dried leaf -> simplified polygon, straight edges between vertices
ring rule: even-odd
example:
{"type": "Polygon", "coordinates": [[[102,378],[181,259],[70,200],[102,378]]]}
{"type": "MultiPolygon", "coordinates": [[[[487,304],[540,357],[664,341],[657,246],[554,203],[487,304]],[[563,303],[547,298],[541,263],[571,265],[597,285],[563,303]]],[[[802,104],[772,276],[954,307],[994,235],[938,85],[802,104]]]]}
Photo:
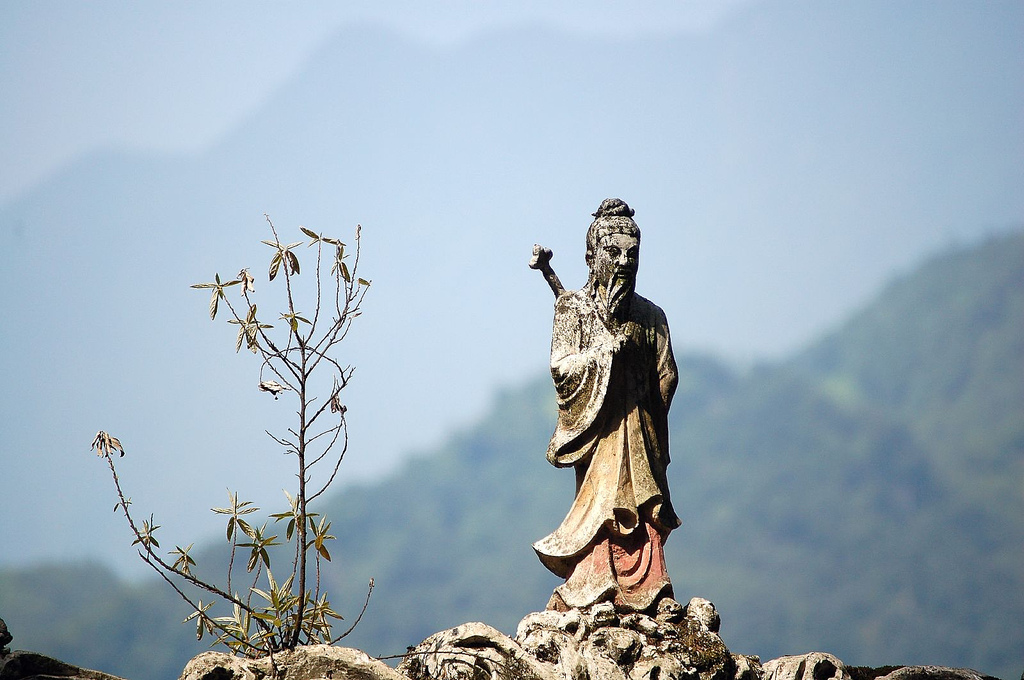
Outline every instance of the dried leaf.
{"type": "Polygon", "coordinates": [[[240,270],[238,275],[239,279],[242,284],[242,292],[255,292],[254,283],[254,277],[249,272],[247,268],[240,270]]]}
{"type": "Polygon", "coordinates": [[[92,442],[91,449],[95,450],[98,456],[104,456],[109,457],[113,451],[119,451],[122,458],[125,453],[120,441],[116,438],[103,431],[99,431],[92,442]]]}
{"type": "Polygon", "coordinates": [[[261,391],[269,392],[274,395],[276,400],[278,394],[289,389],[289,388],[273,380],[261,381],[258,386],[261,391]]]}

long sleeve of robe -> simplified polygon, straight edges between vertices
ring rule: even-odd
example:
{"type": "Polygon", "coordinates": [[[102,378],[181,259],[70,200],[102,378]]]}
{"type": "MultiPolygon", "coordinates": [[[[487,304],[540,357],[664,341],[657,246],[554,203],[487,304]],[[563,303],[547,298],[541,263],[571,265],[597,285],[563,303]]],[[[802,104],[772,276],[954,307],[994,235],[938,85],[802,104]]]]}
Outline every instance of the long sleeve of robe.
{"type": "Polygon", "coordinates": [[[614,331],[605,324],[588,289],[561,295],[556,304],[550,364],[559,404],[558,422],[547,452],[548,461],[557,466],[576,468],[577,488],[575,500],[559,528],[533,545],[545,567],[568,581],[556,591],[569,606],[586,606],[610,594],[633,609],[644,609],[668,584],[661,543],[679,523],[670,503],[665,471],[669,462],[667,412],[678,379],[665,315],[659,307],[637,295],[631,300],[628,320],[614,331]]]}

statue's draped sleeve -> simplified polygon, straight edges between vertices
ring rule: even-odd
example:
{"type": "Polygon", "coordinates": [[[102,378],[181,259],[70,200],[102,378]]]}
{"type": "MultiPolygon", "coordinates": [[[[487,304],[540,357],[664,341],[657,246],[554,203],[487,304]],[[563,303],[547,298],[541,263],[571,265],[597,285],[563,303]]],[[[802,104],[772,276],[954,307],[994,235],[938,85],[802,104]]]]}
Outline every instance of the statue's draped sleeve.
{"type": "Polygon", "coordinates": [[[556,302],[552,338],[550,367],[555,387],[558,406],[558,422],[547,452],[547,460],[558,467],[572,466],[588,454],[589,433],[594,426],[606,397],[612,365],[611,335],[595,317],[592,306],[588,306],[581,298],[582,293],[578,291],[561,295],[556,302]]]}

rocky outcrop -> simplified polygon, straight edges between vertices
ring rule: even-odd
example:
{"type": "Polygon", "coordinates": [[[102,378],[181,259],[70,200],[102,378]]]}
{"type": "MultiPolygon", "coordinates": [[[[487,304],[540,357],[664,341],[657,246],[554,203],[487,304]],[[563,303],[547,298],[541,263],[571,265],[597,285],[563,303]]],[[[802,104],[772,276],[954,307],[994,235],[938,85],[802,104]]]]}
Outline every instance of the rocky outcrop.
{"type": "Polygon", "coordinates": [[[323,645],[310,645],[276,653],[272,657],[250,659],[219,652],[205,652],[193,658],[183,670],[180,680],[262,680],[266,678],[297,680],[329,679],[334,680],[408,680],[386,664],[356,649],[323,645]]]}
{"type": "Polygon", "coordinates": [[[972,669],[943,667],[926,665],[928,666],[908,666],[900,667],[878,678],[878,680],[998,680],[997,678],[980,674],[972,669]]]}
{"type": "Polygon", "coordinates": [[[17,650],[4,655],[0,661],[0,680],[122,680],[116,676],[93,670],[81,668],[37,653],[17,650]]]}
{"type": "MultiPolygon", "coordinates": [[[[694,597],[685,607],[672,599],[661,600],[654,616],[634,612],[622,613],[609,603],[600,603],[584,610],[548,611],[529,614],[519,624],[514,639],[483,623],[468,623],[433,635],[408,651],[397,670],[357,649],[319,645],[304,646],[260,659],[250,659],[212,651],[195,656],[186,666],[178,680],[926,680],[999,680],[967,669],[930,666],[848,667],[834,655],[818,652],[782,657],[762,664],[757,656],[730,653],[719,635],[720,618],[712,602],[694,597]]],[[[0,680],[123,680],[115,676],[69,664],[25,650],[0,654],[0,680]]]]}
{"type": "Polygon", "coordinates": [[[836,657],[830,654],[821,652],[813,652],[801,655],[786,656],[766,662],[763,666],[764,676],[763,680],[999,680],[968,669],[933,666],[890,666],[878,668],[858,667],[848,667],[836,657]]]}
{"type": "Polygon", "coordinates": [[[10,653],[10,649],[5,646],[14,639],[10,633],[4,620],[0,618],[0,659],[10,653]]]}
{"type": "Polygon", "coordinates": [[[695,680],[762,680],[762,671],[758,658],[731,654],[718,634],[720,620],[712,603],[695,597],[685,607],[670,599],[661,600],[656,616],[617,612],[611,603],[600,603],[584,610],[548,611],[531,614],[522,620],[513,639],[482,623],[470,623],[433,635],[411,651],[397,670],[412,680],[461,678],[467,680],[695,680]]]}
{"type": "Polygon", "coordinates": [[[845,665],[836,657],[830,654],[821,652],[813,652],[803,655],[784,656],[767,662],[763,665],[764,675],[764,680],[852,680],[851,676],[845,665]]]}

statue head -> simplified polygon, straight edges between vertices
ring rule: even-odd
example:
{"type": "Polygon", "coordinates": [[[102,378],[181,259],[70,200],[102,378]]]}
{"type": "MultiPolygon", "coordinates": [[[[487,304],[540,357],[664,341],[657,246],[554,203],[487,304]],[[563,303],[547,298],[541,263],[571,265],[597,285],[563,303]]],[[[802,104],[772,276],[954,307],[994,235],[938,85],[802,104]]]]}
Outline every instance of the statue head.
{"type": "Polygon", "coordinates": [[[586,260],[590,271],[589,285],[593,285],[611,311],[616,314],[632,296],[639,260],[640,231],[632,217],[635,213],[622,199],[610,198],[604,200],[594,214],[595,218],[587,232],[586,260]]]}
{"type": "Polygon", "coordinates": [[[619,233],[634,236],[639,243],[640,231],[633,218],[635,212],[623,200],[616,198],[609,198],[602,201],[597,211],[591,214],[595,217],[588,230],[586,240],[586,262],[593,271],[594,259],[600,240],[604,237],[614,233],[619,233]]]}

